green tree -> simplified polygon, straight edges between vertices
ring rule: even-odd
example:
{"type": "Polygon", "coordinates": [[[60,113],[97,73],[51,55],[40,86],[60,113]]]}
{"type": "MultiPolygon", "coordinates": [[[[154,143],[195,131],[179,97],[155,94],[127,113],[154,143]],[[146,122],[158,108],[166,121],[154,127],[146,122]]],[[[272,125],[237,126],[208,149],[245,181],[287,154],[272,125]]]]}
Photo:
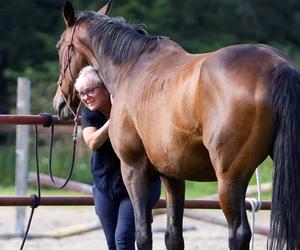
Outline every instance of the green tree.
{"type": "MultiPolygon", "coordinates": [[[[298,32],[300,24],[300,7],[298,1],[292,0],[283,1],[279,0],[247,0],[243,1],[235,0],[154,0],[118,0],[113,3],[111,16],[122,16],[127,20],[134,23],[144,23],[150,34],[167,36],[176,41],[191,53],[201,53],[211,51],[230,44],[253,42],[261,42],[269,44],[281,49],[299,63],[300,36],[298,32]]],[[[33,82],[33,96],[48,97],[41,102],[38,98],[34,98],[33,108],[33,112],[51,110],[51,100],[54,93],[55,85],[58,75],[57,56],[55,45],[65,27],[61,14],[61,10],[64,0],[26,0],[26,4],[21,0],[0,1],[0,73],[1,101],[7,103],[8,96],[11,100],[9,105],[2,105],[2,112],[8,111],[7,106],[13,111],[15,97],[16,77],[20,75],[29,76],[33,82]]],[[[105,1],[86,0],[88,1],[73,0],[72,3],[76,10],[97,10],[107,2],[105,1]]]]}

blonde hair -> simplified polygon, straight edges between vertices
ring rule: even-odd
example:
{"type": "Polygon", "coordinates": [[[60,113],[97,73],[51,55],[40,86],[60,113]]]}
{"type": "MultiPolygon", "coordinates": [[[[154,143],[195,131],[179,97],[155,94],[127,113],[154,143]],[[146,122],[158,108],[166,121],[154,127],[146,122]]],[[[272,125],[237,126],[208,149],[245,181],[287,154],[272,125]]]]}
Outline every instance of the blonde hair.
{"type": "Polygon", "coordinates": [[[75,86],[76,90],[80,89],[83,85],[95,86],[100,85],[100,86],[103,84],[100,78],[96,69],[91,66],[87,66],[83,68],[82,68],[75,82],[75,86]]]}

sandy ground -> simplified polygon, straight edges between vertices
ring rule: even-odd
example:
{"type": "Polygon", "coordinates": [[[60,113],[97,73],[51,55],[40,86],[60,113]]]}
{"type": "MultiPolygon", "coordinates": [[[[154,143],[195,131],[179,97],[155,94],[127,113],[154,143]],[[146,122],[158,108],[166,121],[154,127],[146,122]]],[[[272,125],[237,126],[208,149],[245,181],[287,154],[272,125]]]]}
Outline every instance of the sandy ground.
{"type": "MultiPolygon", "coordinates": [[[[100,228],[96,228],[98,220],[94,212],[94,207],[40,207],[36,209],[29,234],[29,238],[26,242],[24,249],[33,250],[43,249],[44,250],[70,250],[102,250],[107,249],[103,232],[100,228]],[[70,234],[75,231],[82,233],[63,237],[57,237],[60,236],[70,234]],[[82,229],[95,228],[87,232],[83,232],[82,229]]],[[[227,244],[227,227],[189,218],[184,216],[184,229],[185,249],[221,250],[228,249],[227,244]]],[[[15,214],[16,209],[13,207],[0,207],[0,250],[16,250],[20,248],[21,242],[21,238],[13,237],[15,230],[15,214]]],[[[153,229],[153,249],[158,250],[166,249],[164,245],[164,233],[166,222],[166,216],[162,214],[154,216],[153,229]]],[[[217,219],[217,221],[224,219],[223,214],[218,210],[189,210],[188,213],[207,219],[212,217],[217,219]]],[[[259,211],[256,216],[256,224],[268,226],[269,212],[259,211]]],[[[266,245],[267,237],[255,234],[255,249],[258,250],[266,249],[266,245]]],[[[31,211],[28,207],[27,214],[31,211]]],[[[251,214],[249,214],[248,218],[252,218],[251,214]]]]}

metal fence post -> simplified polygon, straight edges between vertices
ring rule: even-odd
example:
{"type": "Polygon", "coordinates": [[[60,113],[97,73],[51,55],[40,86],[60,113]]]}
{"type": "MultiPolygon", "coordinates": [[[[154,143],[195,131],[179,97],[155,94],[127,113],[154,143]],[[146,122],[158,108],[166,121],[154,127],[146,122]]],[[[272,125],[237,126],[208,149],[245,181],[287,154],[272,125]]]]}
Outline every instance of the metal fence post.
{"type": "MultiPolygon", "coordinates": [[[[27,177],[28,173],[29,145],[29,125],[16,125],[16,155],[15,176],[16,196],[25,196],[27,192],[27,177]]],[[[30,92],[31,84],[30,79],[22,77],[18,77],[17,82],[17,114],[30,114],[30,92]]],[[[16,226],[15,231],[16,235],[21,236],[23,235],[25,230],[24,225],[25,215],[26,211],[26,207],[16,207],[16,226]]]]}

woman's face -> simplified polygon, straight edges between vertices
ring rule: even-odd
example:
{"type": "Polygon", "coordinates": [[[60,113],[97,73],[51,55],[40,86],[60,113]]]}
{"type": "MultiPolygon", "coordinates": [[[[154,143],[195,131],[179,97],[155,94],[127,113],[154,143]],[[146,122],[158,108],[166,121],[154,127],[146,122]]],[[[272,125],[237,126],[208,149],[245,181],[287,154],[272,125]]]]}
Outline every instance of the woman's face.
{"type": "Polygon", "coordinates": [[[95,83],[89,82],[85,82],[79,86],[77,90],[79,94],[79,96],[83,104],[88,108],[93,111],[98,111],[102,112],[107,110],[107,108],[110,104],[110,96],[108,91],[104,85],[104,84],[95,83]]]}

